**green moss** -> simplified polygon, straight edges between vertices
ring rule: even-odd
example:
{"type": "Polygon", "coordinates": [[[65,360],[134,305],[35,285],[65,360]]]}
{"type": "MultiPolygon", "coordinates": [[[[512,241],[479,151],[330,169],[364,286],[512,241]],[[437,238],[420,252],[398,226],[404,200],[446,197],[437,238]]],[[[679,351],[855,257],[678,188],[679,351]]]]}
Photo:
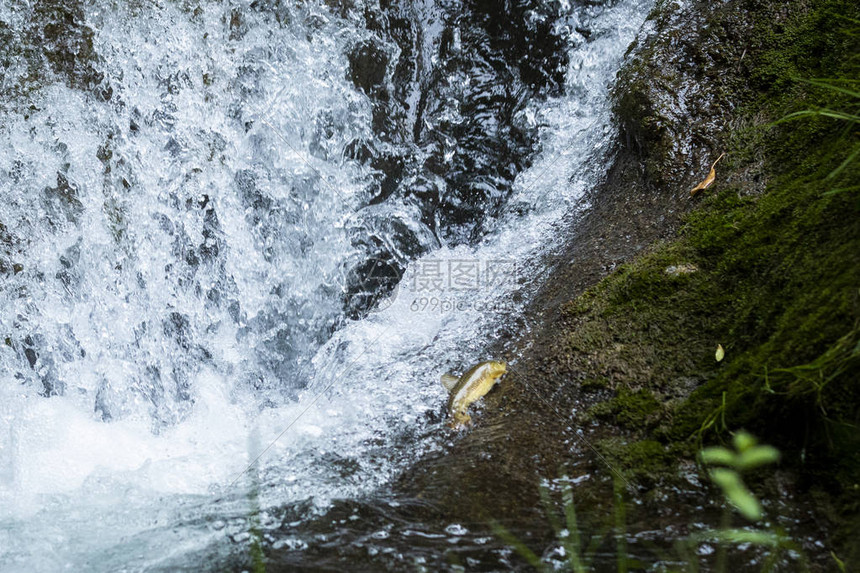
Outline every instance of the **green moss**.
{"type": "Polygon", "coordinates": [[[579,352],[590,352],[605,345],[608,342],[605,330],[602,324],[591,322],[586,322],[571,335],[569,342],[570,351],[579,352]]]}
{"type": "MultiPolygon", "coordinates": [[[[588,415],[611,420],[645,441],[629,446],[614,442],[603,445],[607,456],[625,464],[647,463],[651,456],[671,464],[657,438],[674,452],[695,451],[702,440],[719,441],[729,432],[743,427],[782,450],[784,463],[834,495],[846,524],[854,523],[860,508],[860,488],[854,486],[860,473],[860,281],[860,168],[856,160],[835,177],[830,176],[860,142],[857,129],[823,117],[773,126],[774,121],[797,109],[835,108],[857,113],[858,101],[798,80],[799,76],[840,78],[844,85],[858,85],[858,31],[847,33],[836,14],[860,20],[856,3],[837,0],[818,0],[789,8],[773,1],[750,6],[754,30],[746,63],[749,84],[732,101],[740,102],[733,125],[744,127],[726,135],[726,155],[715,183],[702,195],[674,241],[654,245],[563,309],[571,329],[565,335],[574,363],[587,379],[605,378],[616,396],[591,408],[588,415]],[[718,343],[726,349],[725,359],[718,363],[713,354],[718,343]],[[856,189],[833,194],[834,189],[856,189]]],[[[649,112],[633,93],[619,105],[632,115],[649,112]]],[[[641,146],[662,146],[643,137],[641,146]]]]}
{"type": "MultiPolygon", "coordinates": [[[[766,389],[768,371],[813,362],[854,328],[860,279],[860,239],[856,200],[848,194],[826,196],[821,174],[833,166],[826,161],[832,150],[826,144],[813,151],[821,163],[811,172],[803,166],[774,179],[765,195],[757,199],[740,196],[740,188],[715,186],[714,194],[689,217],[678,243],[657,246],[654,251],[621,268],[586,296],[590,309],[579,314],[577,329],[571,334],[572,346],[600,353],[605,367],[623,361],[629,368],[612,376],[617,383],[645,385],[654,391],[668,386],[673,376],[698,375],[707,381],[683,405],[677,406],[669,435],[681,440],[694,436],[710,412],[719,406],[723,392],[727,393],[727,417],[739,425],[776,437],[784,445],[798,445],[810,437],[797,434],[816,415],[815,404],[794,404],[801,396],[778,387],[766,389]],[[699,270],[672,277],[665,269],[687,260],[699,270]],[[726,348],[726,359],[718,365],[712,355],[718,342],[726,348]],[[612,341],[599,348],[595,341],[612,341]]],[[[593,410],[596,415],[614,415],[625,427],[640,425],[653,414],[653,397],[644,391],[628,392],[622,386],[617,397],[593,410]]],[[[853,391],[841,391],[857,372],[853,362],[835,374],[839,382],[822,390],[818,410],[845,413],[838,423],[855,423],[860,401],[853,391]],[[848,397],[852,407],[842,407],[848,397]]]]}
{"type": "Polygon", "coordinates": [[[609,380],[605,377],[597,377],[595,378],[587,378],[581,382],[580,387],[583,391],[590,392],[596,391],[608,388],[609,384],[609,380]]]}
{"type": "Polygon", "coordinates": [[[643,389],[633,392],[625,388],[621,388],[615,397],[605,402],[597,404],[590,409],[590,415],[599,418],[608,418],[614,421],[618,425],[632,429],[641,429],[652,424],[659,415],[662,409],[660,404],[650,391],[643,389]]]}
{"type": "Polygon", "coordinates": [[[619,438],[608,438],[596,442],[595,446],[597,450],[610,465],[627,479],[651,481],[667,474],[671,471],[672,465],[678,458],[671,454],[664,445],[657,441],[647,440],[628,442],[619,438]]]}

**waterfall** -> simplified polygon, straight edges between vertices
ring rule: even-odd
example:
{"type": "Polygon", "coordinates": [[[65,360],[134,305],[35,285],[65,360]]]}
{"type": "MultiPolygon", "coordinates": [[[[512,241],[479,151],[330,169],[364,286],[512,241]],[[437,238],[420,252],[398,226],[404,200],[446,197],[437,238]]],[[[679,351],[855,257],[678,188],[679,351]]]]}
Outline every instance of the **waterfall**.
{"type": "MultiPolygon", "coordinates": [[[[539,7],[523,12],[524,24],[561,41],[563,70],[515,101],[493,83],[492,67],[478,62],[470,72],[443,69],[438,55],[469,61],[457,48],[474,36],[457,2],[413,2],[381,24],[379,5],[345,2],[65,2],[49,4],[13,2],[0,9],[8,67],[0,89],[0,306],[0,569],[46,570],[172,567],[213,546],[223,552],[248,541],[248,492],[254,490],[255,527],[264,532],[275,525],[278,508],[304,501],[321,513],[333,499],[371,494],[419,456],[445,447],[440,374],[483,359],[490,343],[515,334],[542,270],[541,259],[564,239],[566,217],[583,206],[582,195],[600,180],[616,142],[607,93],[625,50],[640,29],[650,2],[621,0],[603,5],[552,3],[551,19],[539,7]],[[392,165],[404,174],[391,184],[392,165]]],[[[539,71],[518,68],[511,77],[530,87],[539,71]]]]}

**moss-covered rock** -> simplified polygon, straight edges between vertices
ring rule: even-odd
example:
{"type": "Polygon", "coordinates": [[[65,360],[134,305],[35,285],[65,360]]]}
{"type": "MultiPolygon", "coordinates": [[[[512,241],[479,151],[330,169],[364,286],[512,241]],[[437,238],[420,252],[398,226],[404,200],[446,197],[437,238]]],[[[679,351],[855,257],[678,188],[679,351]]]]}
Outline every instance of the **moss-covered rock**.
{"type": "MultiPolygon", "coordinates": [[[[785,464],[798,472],[806,486],[830,493],[837,533],[844,544],[858,521],[860,460],[860,298],[860,162],[848,158],[860,143],[855,124],[817,116],[788,124],[771,123],[798,109],[841,109],[856,114],[858,98],[799,78],[834,78],[834,86],[855,86],[860,75],[854,55],[860,46],[856,4],[831,0],[796,4],[731,2],[711,11],[658,8],[652,16],[656,32],[634,50],[634,59],[622,74],[616,94],[617,111],[651,189],[666,186],[683,177],[686,154],[678,147],[700,127],[710,125],[709,141],[720,141],[727,154],[715,182],[686,217],[677,239],[658,244],[564,307],[569,330],[562,334],[579,357],[567,360],[568,368],[584,370],[586,377],[607,374],[617,395],[590,407],[588,414],[612,421],[646,439],[656,438],[678,450],[691,452],[703,441],[721,440],[730,431],[745,427],[783,450],[785,464]],[[704,39],[703,50],[708,51],[708,35],[732,23],[750,34],[742,43],[744,55],[730,73],[718,79],[679,71],[684,61],[695,61],[686,38],[691,35],[704,39]],[[696,110],[689,125],[673,120],[672,93],[678,82],[712,102],[732,103],[730,115],[696,110]],[[631,397],[663,396],[665,411],[655,428],[653,411],[631,397]],[[717,343],[726,348],[726,358],[718,363],[713,354],[717,343]],[[729,119],[735,131],[717,127],[713,119],[729,119]],[[677,29],[680,21],[700,25],[693,31],[677,29]],[[729,4],[742,8],[743,18],[726,11],[729,4]],[[666,60],[668,44],[682,48],[666,60]],[[681,264],[696,271],[678,273],[681,264]],[[723,88],[738,86],[732,94],[723,88]]],[[[845,544],[841,553],[856,563],[860,556],[845,544]]],[[[655,459],[671,466],[674,458],[662,456],[655,459]]]]}
{"type": "Polygon", "coordinates": [[[617,437],[601,439],[595,445],[596,449],[604,458],[610,466],[623,473],[622,477],[650,484],[662,477],[669,471],[677,457],[670,452],[665,444],[655,440],[627,441],[617,437]]]}
{"type": "Polygon", "coordinates": [[[634,392],[622,387],[615,397],[607,401],[596,404],[588,411],[591,415],[597,418],[611,421],[622,427],[633,429],[644,429],[653,424],[661,411],[661,404],[650,391],[643,389],[634,392]]]}

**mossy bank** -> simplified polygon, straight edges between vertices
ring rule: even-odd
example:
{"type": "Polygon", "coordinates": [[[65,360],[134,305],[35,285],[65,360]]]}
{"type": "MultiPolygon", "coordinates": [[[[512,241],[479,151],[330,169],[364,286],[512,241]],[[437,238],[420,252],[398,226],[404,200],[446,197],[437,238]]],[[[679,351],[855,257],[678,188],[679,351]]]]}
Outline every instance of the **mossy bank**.
{"type": "MultiPolygon", "coordinates": [[[[659,242],[562,308],[566,327],[562,334],[571,370],[607,380],[613,397],[592,406],[587,415],[614,422],[642,441],[626,448],[656,450],[654,439],[674,454],[692,456],[703,442],[724,441],[730,432],[744,427],[783,450],[783,467],[798,473],[799,494],[816,499],[834,527],[833,546],[855,566],[860,565],[856,537],[860,531],[860,296],[860,170],[857,123],[819,110],[838,110],[857,117],[860,33],[856,3],[823,1],[802,3],[731,2],[712,9],[707,18],[689,22],[698,34],[721,39],[719,48],[701,55],[701,67],[692,79],[708,110],[680,129],[653,95],[654,51],[685,36],[660,35],[661,25],[676,18],[671,7],[656,10],[657,38],[639,48],[617,87],[617,111],[642,160],[646,183],[685,191],[683,165],[698,154],[684,154],[684,140],[705,142],[698,159],[709,161],[726,152],[716,183],[694,200],[675,239],[659,242]],[[725,360],[715,360],[716,345],[725,346],[725,360]],[[793,113],[799,115],[790,122],[778,122],[793,113]]],[[[652,464],[674,465],[677,456],[648,455],[652,464]]]]}

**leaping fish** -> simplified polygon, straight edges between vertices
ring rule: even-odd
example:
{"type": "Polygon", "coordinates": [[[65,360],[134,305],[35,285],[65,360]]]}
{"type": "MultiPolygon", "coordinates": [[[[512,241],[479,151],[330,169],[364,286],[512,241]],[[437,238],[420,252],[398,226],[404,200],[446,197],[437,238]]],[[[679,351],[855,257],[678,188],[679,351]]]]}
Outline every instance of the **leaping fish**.
{"type": "Polygon", "coordinates": [[[453,428],[459,428],[470,423],[471,418],[466,411],[470,405],[488,393],[502,375],[506,374],[507,368],[505,362],[485,361],[474,366],[459,377],[449,374],[444,374],[441,378],[441,383],[450,393],[447,407],[449,416],[449,426],[453,428]]]}

